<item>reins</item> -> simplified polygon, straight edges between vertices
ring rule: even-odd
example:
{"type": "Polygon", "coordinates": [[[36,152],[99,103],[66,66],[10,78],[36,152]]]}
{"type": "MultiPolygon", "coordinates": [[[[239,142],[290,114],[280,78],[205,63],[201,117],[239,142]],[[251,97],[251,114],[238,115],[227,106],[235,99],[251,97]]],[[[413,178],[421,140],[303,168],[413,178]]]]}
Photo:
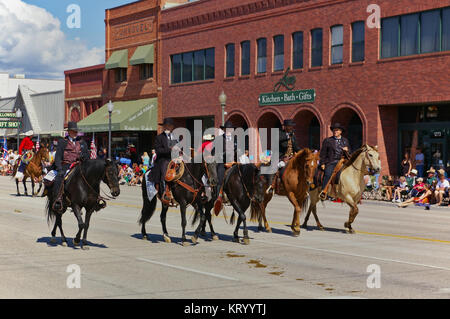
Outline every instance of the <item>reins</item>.
{"type": "MultiPolygon", "coordinates": [[[[97,199],[103,200],[106,201],[108,200],[115,199],[114,197],[110,196],[103,191],[100,186],[99,184],[99,186],[100,192],[101,190],[106,197],[107,198],[102,197],[99,192],[96,191],[89,183],[85,177],[82,170],[81,163],[80,166],[80,173],[84,181],[92,191],[96,194],[97,194],[97,199]]],[[[105,175],[109,182],[109,179],[106,173],[106,168],[100,180],[101,183],[101,181],[105,175]]]]}

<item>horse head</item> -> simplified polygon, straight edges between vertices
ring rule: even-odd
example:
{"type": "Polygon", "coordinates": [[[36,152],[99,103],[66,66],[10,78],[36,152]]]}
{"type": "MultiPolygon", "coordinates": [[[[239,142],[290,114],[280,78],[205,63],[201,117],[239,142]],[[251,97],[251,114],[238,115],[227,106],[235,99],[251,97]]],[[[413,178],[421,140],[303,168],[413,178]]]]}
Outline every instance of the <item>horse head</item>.
{"type": "Polygon", "coordinates": [[[50,160],[49,153],[49,149],[48,151],[47,145],[42,145],[37,153],[37,157],[41,158],[40,159],[40,162],[49,162],[50,160]]]}
{"type": "Polygon", "coordinates": [[[364,145],[363,148],[364,148],[363,152],[365,153],[364,160],[364,166],[368,168],[368,172],[372,174],[376,174],[380,173],[381,169],[381,163],[378,151],[378,147],[376,146],[364,145]]]}
{"type": "Polygon", "coordinates": [[[110,159],[106,159],[105,162],[105,173],[103,178],[103,182],[108,185],[109,189],[110,187],[111,194],[113,197],[117,197],[120,195],[119,178],[119,172],[117,166],[114,161],[110,159]]]}
{"type": "Polygon", "coordinates": [[[317,167],[318,163],[319,153],[311,151],[308,147],[295,154],[295,162],[299,170],[303,171],[304,177],[308,186],[312,185],[314,181],[314,177],[317,167]]]}
{"type": "Polygon", "coordinates": [[[217,186],[218,182],[217,168],[217,164],[213,156],[209,157],[208,157],[203,160],[203,164],[204,172],[207,176],[209,185],[214,189],[217,186]]]}

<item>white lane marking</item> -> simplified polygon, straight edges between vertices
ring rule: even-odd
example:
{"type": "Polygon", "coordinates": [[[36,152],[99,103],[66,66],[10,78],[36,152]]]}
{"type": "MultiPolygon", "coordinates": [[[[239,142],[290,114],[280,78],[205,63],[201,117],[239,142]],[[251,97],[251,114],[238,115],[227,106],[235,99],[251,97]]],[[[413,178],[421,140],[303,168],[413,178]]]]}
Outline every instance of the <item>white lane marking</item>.
{"type": "Polygon", "coordinates": [[[146,262],[162,266],[176,269],[195,273],[204,275],[218,278],[233,281],[239,281],[239,279],[234,278],[217,274],[206,272],[201,271],[193,269],[173,265],[155,261],[146,259],[144,258],[137,258],[137,260],[146,262]]]}
{"type": "Polygon", "coordinates": [[[443,288],[439,289],[438,293],[444,293],[442,294],[446,293],[448,294],[449,292],[450,294],[450,288],[443,288]]]}
{"type": "MultiPolygon", "coordinates": [[[[375,257],[373,256],[369,256],[349,253],[340,251],[323,249],[304,246],[295,245],[291,244],[275,242],[270,242],[270,244],[274,244],[276,245],[294,247],[302,249],[318,251],[329,253],[349,256],[356,257],[372,259],[381,261],[390,262],[400,263],[405,264],[430,268],[450,271],[450,268],[438,266],[423,264],[392,259],[375,257]]],[[[254,242],[269,243],[266,241],[257,240],[253,239],[254,242]]]]}

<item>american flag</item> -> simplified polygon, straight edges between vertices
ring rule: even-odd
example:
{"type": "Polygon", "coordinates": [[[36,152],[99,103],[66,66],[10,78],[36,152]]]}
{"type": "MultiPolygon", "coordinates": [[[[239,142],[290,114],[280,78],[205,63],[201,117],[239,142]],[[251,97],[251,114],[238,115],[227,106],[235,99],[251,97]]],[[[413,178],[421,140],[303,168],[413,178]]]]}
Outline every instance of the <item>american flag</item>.
{"type": "Polygon", "coordinates": [[[3,158],[6,160],[10,159],[9,158],[9,156],[7,146],[7,142],[6,137],[4,137],[3,144],[3,158]]]}
{"type": "Polygon", "coordinates": [[[90,147],[91,149],[90,158],[92,159],[96,159],[97,157],[97,151],[95,143],[95,139],[94,134],[93,136],[90,147]]]}
{"type": "Polygon", "coordinates": [[[40,137],[38,134],[38,138],[36,144],[36,152],[39,151],[40,145],[40,137]]]}

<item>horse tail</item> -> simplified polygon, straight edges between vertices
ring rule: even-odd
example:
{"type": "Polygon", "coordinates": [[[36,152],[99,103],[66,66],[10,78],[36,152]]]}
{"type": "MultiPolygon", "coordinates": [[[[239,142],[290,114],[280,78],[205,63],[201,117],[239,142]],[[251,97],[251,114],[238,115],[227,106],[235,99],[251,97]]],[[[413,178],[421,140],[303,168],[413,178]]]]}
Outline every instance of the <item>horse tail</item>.
{"type": "Polygon", "coordinates": [[[302,203],[301,206],[302,211],[307,211],[309,208],[310,199],[310,195],[309,192],[307,192],[305,198],[302,203]]]}
{"type": "Polygon", "coordinates": [[[263,205],[262,203],[258,203],[254,201],[252,201],[251,204],[251,212],[250,221],[254,222],[259,221],[262,216],[262,209],[261,205],[263,205]]]}
{"type": "Polygon", "coordinates": [[[46,216],[48,225],[52,225],[50,224],[55,220],[56,214],[51,208],[51,201],[49,196],[47,196],[46,206],[45,208],[46,212],[46,216]]]}
{"type": "Polygon", "coordinates": [[[145,174],[142,183],[142,190],[143,202],[143,206],[139,220],[139,225],[142,225],[149,221],[155,211],[157,203],[157,198],[156,194],[150,202],[147,195],[146,182],[146,177],[145,174]]]}
{"type": "Polygon", "coordinates": [[[233,208],[233,212],[232,215],[230,219],[230,224],[233,225],[235,220],[235,211],[233,208]]]}

